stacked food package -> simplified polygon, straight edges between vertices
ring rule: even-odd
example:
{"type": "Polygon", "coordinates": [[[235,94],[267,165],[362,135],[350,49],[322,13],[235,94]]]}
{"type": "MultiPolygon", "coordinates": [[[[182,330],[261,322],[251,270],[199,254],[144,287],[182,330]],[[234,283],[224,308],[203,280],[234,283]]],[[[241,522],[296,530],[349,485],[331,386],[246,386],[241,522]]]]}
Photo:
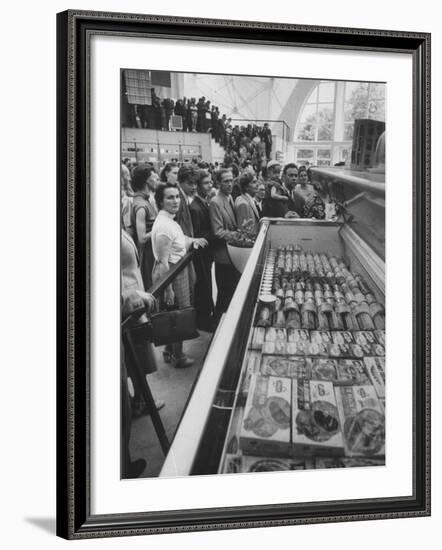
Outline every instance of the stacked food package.
{"type": "Polygon", "coordinates": [[[230,473],[318,468],[344,468],[358,466],[377,466],[385,464],[385,310],[361,275],[351,272],[345,261],[329,255],[306,252],[294,245],[270,250],[266,258],[251,336],[237,404],[234,439],[237,443],[234,452],[225,454],[220,471],[230,473]]]}

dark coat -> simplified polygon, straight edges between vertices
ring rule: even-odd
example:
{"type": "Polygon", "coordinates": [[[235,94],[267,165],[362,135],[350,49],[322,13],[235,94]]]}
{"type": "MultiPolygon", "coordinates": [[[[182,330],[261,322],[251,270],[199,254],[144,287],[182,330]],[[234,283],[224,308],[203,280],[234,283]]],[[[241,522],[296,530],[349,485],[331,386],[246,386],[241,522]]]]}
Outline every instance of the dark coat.
{"type": "Polygon", "coordinates": [[[176,220],[182,229],[185,236],[193,237],[194,233],[192,221],[187,197],[182,190],[180,186],[178,186],[180,197],[180,204],[178,212],[176,216],[176,220]]]}
{"type": "Polygon", "coordinates": [[[195,237],[204,238],[209,242],[208,248],[200,249],[194,261],[196,275],[195,296],[194,303],[197,313],[198,327],[205,331],[209,328],[214,311],[214,307],[212,294],[212,276],[211,272],[213,260],[213,253],[212,249],[213,241],[213,235],[210,222],[209,207],[206,201],[197,196],[193,200],[189,207],[195,237]]]}

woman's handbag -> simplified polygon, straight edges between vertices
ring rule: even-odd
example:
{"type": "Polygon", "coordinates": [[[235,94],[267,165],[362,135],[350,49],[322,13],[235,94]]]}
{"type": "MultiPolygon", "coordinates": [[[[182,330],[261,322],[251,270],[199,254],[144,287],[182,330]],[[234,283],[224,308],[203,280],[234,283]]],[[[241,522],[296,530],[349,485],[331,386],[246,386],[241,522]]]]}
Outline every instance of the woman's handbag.
{"type": "Polygon", "coordinates": [[[192,306],[187,308],[162,311],[151,315],[150,319],[152,330],[152,340],[155,346],[159,346],[191,339],[197,338],[199,334],[196,328],[196,310],[192,306]]]}

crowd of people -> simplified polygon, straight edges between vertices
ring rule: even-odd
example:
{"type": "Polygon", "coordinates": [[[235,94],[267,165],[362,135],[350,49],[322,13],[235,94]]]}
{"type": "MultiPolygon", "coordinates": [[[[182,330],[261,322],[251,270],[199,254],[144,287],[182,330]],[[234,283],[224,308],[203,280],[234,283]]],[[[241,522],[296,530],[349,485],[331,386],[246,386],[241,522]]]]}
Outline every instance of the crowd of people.
{"type": "MultiPolygon", "coordinates": [[[[175,162],[166,162],[159,174],[150,163],[131,165],[129,158],[124,160],[121,167],[122,217],[123,228],[133,239],[138,248],[140,259],[140,268],[145,290],[149,289],[156,278],[161,277],[169,269],[169,265],[177,262],[190,245],[208,249],[198,257],[205,259],[200,265],[195,265],[188,275],[193,290],[194,282],[200,290],[196,293],[202,302],[197,308],[201,326],[210,327],[228,307],[238,276],[231,268],[226,251],[226,242],[233,240],[244,225],[250,221],[257,234],[260,218],[265,217],[297,217],[323,219],[332,217],[331,205],[321,197],[321,192],[312,185],[306,168],[292,163],[283,166],[276,160],[268,161],[265,171],[260,171],[257,175],[251,162],[240,168],[235,164],[219,167],[195,160],[181,165],[175,162]],[[213,305],[210,272],[214,261],[218,292],[217,304],[213,305]],[[177,208],[176,213],[169,204],[173,187],[175,195],[173,208],[177,208]],[[170,253],[167,262],[163,256],[166,252],[170,253]],[[171,251],[166,247],[171,243],[171,251]]],[[[191,289],[189,299],[194,294],[191,289]]]]}
{"type": "Polygon", "coordinates": [[[252,124],[236,125],[225,114],[221,114],[219,108],[204,97],[196,98],[184,98],[176,100],[169,98],[163,99],[156,95],[155,89],[152,89],[152,98],[151,105],[131,105],[127,124],[132,127],[144,128],[160,130],[169,130],[171,115],[181,116],[183,132],[209,132],[216,142],[223,146],[226,152],[225,164],[236,163],[240,165],[249,160],[257,172],[266,165],[271,158],[272,144],[272,132],[267,122],[262,125],[252,124]]]}
{"type": "MultiPolygon", "coordinates": [[[[122,275],[123,313],[129,298],[151,306],[150,286],[159,280],[192,248],[200,250],[193,261],[185,267],[166,289],[160,301],[160,308],[175,308],[195,307],[197,314],[197,328],[206,331],[214,331],[221,316],[228,308],[240,277],[229,256],[227,243],[238,238],[246,225],[249,233],[257,235],[261,217],[295,217],[323,219],[334,212],[329,203],[312,184],[307,170],[292,163],[283,166],[274,160],[267,163],[266,168],[257,175],[251,162],[239,168],[235,164],[228,167],[216,167],[197,160],[180,165],[174,162],[165,163],[159,174],[149,163],[131,165],[129,159],[124,159],[121,166],[122,275]],[[213,301],[212,268],[214,269],[217,301],[213,301]]],[[[163,359],[177,368],[189,368],[195,361],[184,353],[182,342],[176,342],[164,348],[163,359]]],[[[132,407],[132,414],[142,414],[143,406],[141,393],[134,382],[136,408],[132,407]]],[[[145,355],[149,362],[154,362],[154,355],[151,350],[145,355]]],[[[147,367],[146,373],[152,372],[157,367],[153,364],[147,367]]],[[[157,403],[159,409],[165,403],[157,403]]]]}

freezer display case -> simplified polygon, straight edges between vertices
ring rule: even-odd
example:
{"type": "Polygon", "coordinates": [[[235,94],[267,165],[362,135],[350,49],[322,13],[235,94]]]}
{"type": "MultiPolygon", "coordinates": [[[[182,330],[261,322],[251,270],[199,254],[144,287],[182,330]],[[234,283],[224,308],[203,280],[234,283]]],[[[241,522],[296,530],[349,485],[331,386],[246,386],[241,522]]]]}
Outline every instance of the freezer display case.
{"type": "Polygon", "coordinates": [[[160,475],[165,477],[193,475],[358,466],[382,466],[385,461],[385,263],[380,229],[372,230],[374,208],[380,221],[384,191],[383,183],[360,188],[358,180],[350,182],[346,190],[342,174],[327,184],[342,185],[350,197],[343,201],[344,213],[339,221],[296,219],[264,219],[260,231],[230,306],[216,332],[160,475]],[[373,205],[373,209],[359,207],[364,202],[373,205]]]}

